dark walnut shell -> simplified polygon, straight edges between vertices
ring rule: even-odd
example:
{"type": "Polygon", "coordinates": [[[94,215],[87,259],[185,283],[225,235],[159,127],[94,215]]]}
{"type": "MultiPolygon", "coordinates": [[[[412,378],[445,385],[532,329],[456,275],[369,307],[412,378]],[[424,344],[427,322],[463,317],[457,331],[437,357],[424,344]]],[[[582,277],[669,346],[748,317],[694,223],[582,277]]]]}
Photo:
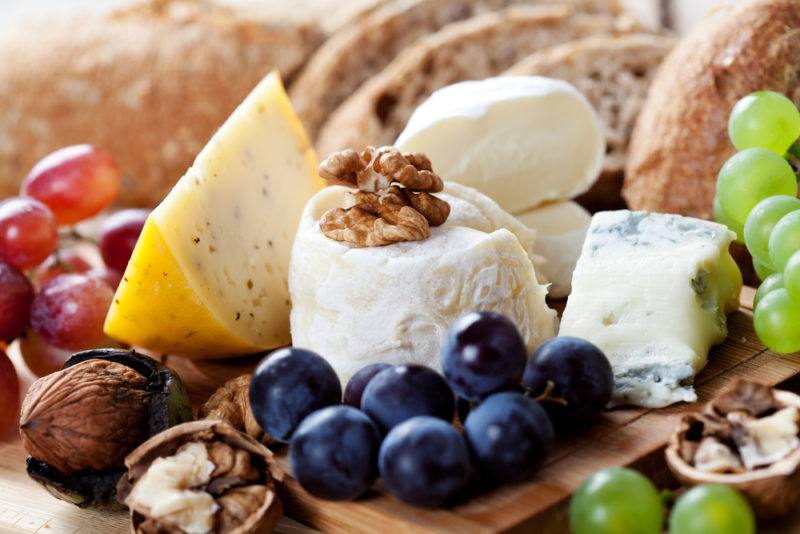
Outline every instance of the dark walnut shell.
{"type": "Polygon", "coordinates": [[[671,437],[665,453],[667,463],[675,476],[685,485],[712,484],[724,484],[741,492],[751,504],[757,516],[766,519],[783,516],[797,509],[800,504],[800,448],[795,449],[783,458],[769,465],[751,470],[742,469],[738,472],[715,473],[697,469],[686,459],[692,455],[701,431],[721,436],[723,441],[730,428],[720,422],[725,414],[733,412],[746,412],[756,417],[780,408],[793,407],[800,408],[800,396],[787,391],[770,389],[751,382],[737,381],[730,388],[708,403],[702,412],[684,415],[676,430],[671,437]],[[771,395],[763,395],[765,390],[770,391],[771,395]]]}
{"type": "MultiPolygon", "coordinates": [[[[274,482],[282,480],[282,473],[273,460],[272,454],[265,446],[246,434],[219,420],[206,419],[182,424],[169,429],[143,443],[126,458],[127,473],[119,482],[116,495],[121,503],[125,503],[134,489],[156,459],[175,455],[183,445],[198,442],[204,444],[209,451],[210,459],[216,466],[205,490],[213,495],[220,508],[216,513],[216,526],[213,531],[222,534],[247,534],[272,531],[282,514],[282,505],[276,494],[274,482]],[[242,475],[222,467],[213,451],[217,448],[232,449],[236,455],[244,453],[249,454],[248,469],[251,475],[242,475]]],[[[175,527],[146,516],[144,512],[131,509],[132,532],[140,534],[181,532],[175,527]]],[[[227,462],[237,466],[243,462],[227,462]]]]}
{"type": "Polygon", "coordinates": [[[75,354],[65,364],[63,370],[42,378],[32,385],[23,404],[20,422],[20,434],[24,445],[30,456],[27,460],[27,471],[30,477],[40,483],[53,495],[83,508],[118,508],[115,486],[125,471],[123,458],[141,443],[169,427],[193,419],[186,391],[178,375],[157,361],[133,351],[114,349],[96,349],[75,354]]]}

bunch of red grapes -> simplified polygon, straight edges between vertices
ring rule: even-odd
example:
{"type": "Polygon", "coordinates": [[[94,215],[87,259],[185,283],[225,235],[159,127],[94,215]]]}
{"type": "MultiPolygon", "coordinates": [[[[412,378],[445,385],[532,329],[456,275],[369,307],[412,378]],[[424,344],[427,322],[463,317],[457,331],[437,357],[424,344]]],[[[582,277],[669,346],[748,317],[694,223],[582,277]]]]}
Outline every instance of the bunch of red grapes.
{"type": "Polygon", "coordinates": [[[47,156],[35,165],[23,182],[20,196],[0,200],[0,434],[14,426],[19,402],[19,383],[15,370],[3,347],[18,339],[20,351],[27,366],[38,377],[58,371],[72,352],[110,343],[103,331],[103,324],[114,294],[148,214],[147,210],[125,210],[114,213],[104,221],[97,241],[81,236],[73,229],[73,225],[90,219],[109,207],[116,200],[121,184],[121,172],[112,156],[89,145],[77,145],[61,149],[47,156]],[[103,264],[92,260],[98,250],[103,264]],[[87,244],[75,246],[76,240],[87,244]]]}

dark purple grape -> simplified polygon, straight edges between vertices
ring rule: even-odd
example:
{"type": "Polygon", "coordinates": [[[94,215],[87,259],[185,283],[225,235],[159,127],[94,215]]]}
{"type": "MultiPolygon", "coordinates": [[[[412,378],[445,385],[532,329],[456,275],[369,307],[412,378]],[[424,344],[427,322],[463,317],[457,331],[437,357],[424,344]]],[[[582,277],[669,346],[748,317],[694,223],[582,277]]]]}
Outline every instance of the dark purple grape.
{"type": "Polygon", "coordinates": [[[393,428],[384,441],[380,449],[379,460],[379,469],[386,488],[391,494],[404,501],[417,506],[436,507],[445,503],[464,487],[470,473],[469,453],[463,437],[452,425],[436,418],[425,416],[418,416],[410,419],[393,428]]]}
{"type": "Polygon", "coordinates": [[[529,478],[537,471],[552,448],[554,439],[553,425],[544,409],[534,400],[519,393],[501,392],[488,397],[468,415],[464,426],[466,439],[478,471],[492,480],[503,483],[521,481],[529,478]]]}
{"type": "Polygon", "coordinates": [[[20,271],[8,264],[0,260],[0,342],[9,342],[15,339],[24,332],[29,323],[31,305],[34,298],[34,289],[28,278],[20,271]]]}
{"type": "Polygon", "coordinates": [[[304,418],[313,412],[322,408],[340,403],[342,394],[340,382],[335,372],[328,362],[314,352],[296,348],[284,348],[271,353],[261,361],[253,374],[249,390],[251,409],[255,418],[265,432],[279,442],[288,443],[295,429],[304,418]]]}
{"type": "Polygon", "coordinates": [[[611,398],[614,379],[611,365],[602,351],[590,342],[575,337],[556,337],[541,344],[526,365],[522,384],[533,396],[537,396],[544,407],[557,425],[567,425],[584,422],[594,417],[603,410],[611,398]]]}
{"type": "Polygon", "coordinates": [[[150,212],[144,209],[128,209],[119,211],[109,216],[103,223],[99,246],[104,263],[111,269],[121,273],[125,271],[135,246],[150,212]]]}
{"type": "Polygon", "coordinates": [[[331,406],[314,412],[303,420],[291,438],[289,450],[289,460],[293,475],[303,488],[313,495],[327,500],[342,500],[353,499],[368,491],[377,476],[377,460],[381,439],[376,425],[366,414],[350,406],[331,406]]]}
{"type": "Polygon", "coordinates": [[[395,426],[412,417],[424,415],[436,417],[449,422],[453,419],[455,407],[455,397],[444,379],[437,373],[429,368],[418,365],[399,365],[379,372],[369,383],[364,391],[361,406],[362,410],[374,420],[381,431],[385,433],[395,426]]]}
{"type": "Polygon", "coordinates": [[[524,341],[515,325],[507,318],[495,312],[475,312],[462,317],[453,324],[445,337],[442,350],[441,359],[444,375],[454,392],[460,397],[472,402],[478,402],[492,393],[514,389],[520,383],[527,358],[527,351],[524,341]]]}
{"type": "Polygon", "coordinates": [[[360,408],[364,390],[368,384],[377,374],[385,369],[392,367],[390,364],[380,363],[375,363],[367,366],[361,369],[352,375],[344,390],[343,403],[352,406],[356,408],[360,408]]]}

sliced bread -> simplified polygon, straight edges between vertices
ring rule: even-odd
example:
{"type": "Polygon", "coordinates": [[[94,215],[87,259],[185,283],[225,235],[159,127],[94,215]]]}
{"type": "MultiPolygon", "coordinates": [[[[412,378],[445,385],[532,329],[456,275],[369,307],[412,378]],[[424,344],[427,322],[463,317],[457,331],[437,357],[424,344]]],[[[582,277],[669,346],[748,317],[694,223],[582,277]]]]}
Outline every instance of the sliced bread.
{"type": "Polygon", "coordinates": [[[620,194],[628,146],[635,121],[645,101],[650,83],[661,62],[677,41],[673,37],[641,33],[622,36],[594,36],[578,40],[537,52],[517,63],[506,73],[513,75],[539,75],[565,80],[576,86],[588,99],[602,118],[606,130],[607,151],[602,174],[595,187],[582,200],[590,210],[612,209],[620,207],[623,203],[620,194]]]}
{"type": "Polygon", "coordinates": [[[451,23],[517,4],[557,4],[572,5],[575,9],[590,12],[619,12],[617,0],[391,0],[359,20],[355,20],[338,31],[317,51],[295,83],[290,92],[293,104],[310,137],[316,139],[317,132],[333,110],[372,76],[378,73],[401,53],[409,45],[451,23]]]}
{"type": "Polygon", "coordinates": [[[537,50],[593,34],[623,32],[633,23],[628,19],[618,19],[610,15],[575,14],[570,8],[562,6],[521,7],[517,6],[449,25],[440,31],[417,42],[406,50],[379,74],[373,77],[336,109],[321,131],[317,144],[321,157],[345,147],[392,144],[404,127],[414,109],[436,89],[462,80],[486,78],[505,71],[522,58],[537,50]]]}

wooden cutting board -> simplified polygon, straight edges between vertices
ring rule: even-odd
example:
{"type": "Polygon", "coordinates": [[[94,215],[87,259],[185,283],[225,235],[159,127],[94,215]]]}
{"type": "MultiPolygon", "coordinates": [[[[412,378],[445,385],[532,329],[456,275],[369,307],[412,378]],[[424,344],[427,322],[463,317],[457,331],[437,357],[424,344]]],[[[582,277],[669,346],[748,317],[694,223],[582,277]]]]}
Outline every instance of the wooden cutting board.
{"type": "MultiPolygon", "coordinates": [[[[379,488],[355,502],[333,502],[318,500],[305,492],[288,476],[280,491],[288,517],[327,532],[440,532],[479,533],[512,532],[564,533],[568,531],[567,508],[569,497],[589,474],[605,466],[634,466],[649,476],[661,487],[672,487],[674,482],[663,460],[663,447],[681,414],[697,409],[735,377],[746,377],[763,383],[800,390],[800,354],[780,356],[766,349],[758,340],[753,330],[751,312],[753,289],[745,289],[742,296],[743,309],[729,317],[730,335],[725,343],[713,349],[707,366],[695,381],[700,403],[677,405],[660,410],[616,409],[604,413],[597,422],[576,435],[559,438],[554,452],[538,475],[528,483],[498,488],[471,487],[469,497],[447,509],[429,510],[408,506],[385,494],[379,488]]],[[[84,511],[54,499],[27,478],[24,472],[24,452],[17,440],[0,441],[0,532],[128,532],[127,516],[123,513],[108,513],[84,511]]],[[[166,361],[182,375],[194,404],[201,403],[224,381],[252,369],[257,362],[250,358],[217,362],[194,363],[178,358],[171,358],[166,361]]],[[[279,527],[282,532],[302,532],[305,527],[285,518],[279,527]]],[[[279,462],[286,468],[285,451],[278,451],[279,462]]]]}

